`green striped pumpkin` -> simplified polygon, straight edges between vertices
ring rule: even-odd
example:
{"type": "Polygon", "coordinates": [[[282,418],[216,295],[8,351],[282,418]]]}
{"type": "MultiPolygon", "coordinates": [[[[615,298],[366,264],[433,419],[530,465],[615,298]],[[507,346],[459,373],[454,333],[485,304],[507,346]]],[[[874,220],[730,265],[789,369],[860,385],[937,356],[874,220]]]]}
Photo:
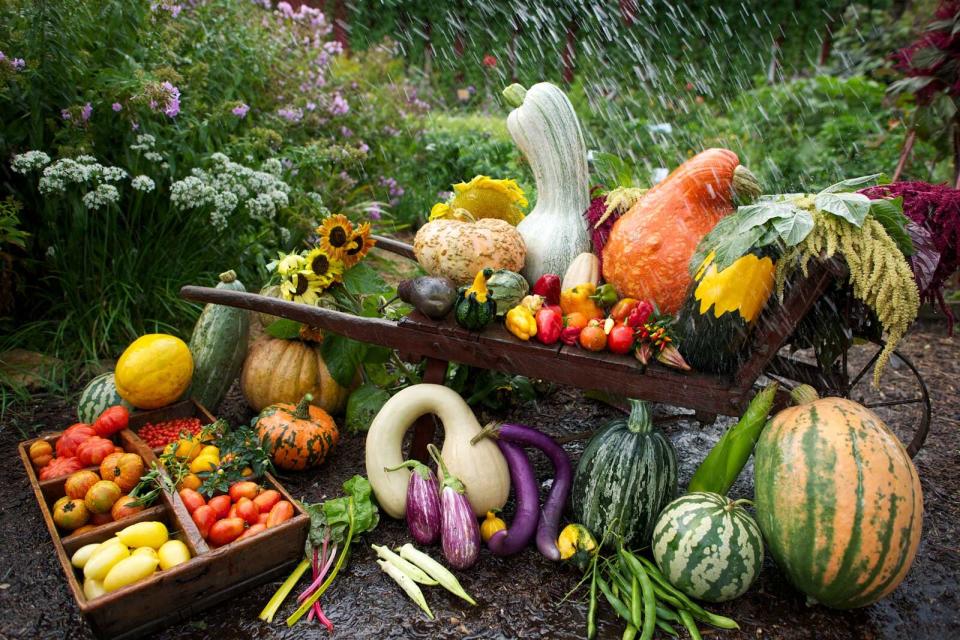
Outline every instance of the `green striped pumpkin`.
{"type": "Polygon", "coordinates": [[[572,507],[577,521],[585,526],[600,540],[608,533],[622,536],[625,544],[633,546],[644,545],[648,541],[657,517],[664,506],[672,500],[677,490],[677,463],[675,450],[667,438],[654,429],[647,403],[630,399],[631,413],[628,419],[618,418],[609,422],[592,437],[578,463],[572,490],[572,507]]]}
{"type": "Polygon", "coordinates": [[[121,398],[117,391],[113,372],[108,372],[100,375],[92,379],[81,392],[77,407],[77,414],[80,422],[90,424],[94,422],[105,409],[115,405],[125,406],[130,411],[134,410],[131,404],[121,398]]]}
{"type": "Polygon", "coordinates": [[[666,578],[676,587],[691,597],[713,602],[722,602],[736,598],[745,593],[760,572],[763,559],[763,540],[757,523],[738,503],[716,493],[706,492],[694,492],[681,497],[669,504],[661,514],[654,530],[651,544],[653,557],[666,578]]]}
{"type": "MultiPolygon", "coordinates": [[[[249,333],[249,313],[244,309],[207,303],[194,328],[189,345],[194,364],[194,369],[190,394],[205,407],[215,412],[233,382],[239,375],[246,356],[249,333]]],[[[235,272],[231,270],[221,274],[216,288],[235,291],[246,291],[235,272]]]]}
{"type": "Polygon", "coordinates": [[[803,385],[792,393],[799,405],[779,412],[764,429],[756,446],[754,477],[757,520],[773,558],[794,586],[816,601],[833,608],[843,609],[867,606],[892,592],[906,576],[914,559],[921,538],[923,502],[918,474],[900,441],[872,411],[852,401],[834,397],[817,399],[815,390],[803,385]]]}

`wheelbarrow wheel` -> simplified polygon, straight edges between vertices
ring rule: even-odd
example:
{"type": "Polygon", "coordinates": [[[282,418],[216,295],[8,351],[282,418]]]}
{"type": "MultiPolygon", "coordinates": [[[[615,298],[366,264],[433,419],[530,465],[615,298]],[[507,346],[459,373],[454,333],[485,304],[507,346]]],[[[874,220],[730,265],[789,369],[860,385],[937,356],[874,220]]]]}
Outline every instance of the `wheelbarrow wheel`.
{"type": "Polygon", "coordinates": [[[931,406],[928,389],[921,373],[907,356],[895,350],[883,372],[878,387],[873,387],[873,368],[883,348],[883,342],[867,341],[852,345],[828,371],[818,364],[811,349],[790,353],[780,353],[766,374],[791,388],[801,383],[811,384],[822,397],[832,396],[848,398],[874,411],[894,432],[905,445],[910,456],[914,457],[923,445],[928,435],[931,417],[931,406]]]}

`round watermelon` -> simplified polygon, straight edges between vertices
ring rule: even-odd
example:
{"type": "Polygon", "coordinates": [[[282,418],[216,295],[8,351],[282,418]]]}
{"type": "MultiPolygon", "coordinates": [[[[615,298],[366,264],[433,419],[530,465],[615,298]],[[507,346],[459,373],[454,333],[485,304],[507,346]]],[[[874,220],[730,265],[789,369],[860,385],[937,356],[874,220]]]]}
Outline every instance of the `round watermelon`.
{"type": "Polygon", "coordinates": [[[899,440],[872,411],[850,400],[833,397],[817,399],[813,389],[802,385],[791,394],[801,403],[778,413],[763,430],[755,449],[754,485],[757,520],[771,554],[793,585],[815,601],[833,608],[845,609],[869,605],[893,591],[907,575],[915,556],[921,538],[923,505],[921,485],[912,461],[899,440]]]}
{"type": "Polygon", "coordinates": [[[654,559],[666,578],[676,587],[690,596],[711,602],[722,602],[736,598],[746,592],[759,573],[763,559],[763,540],[757,523],[738,503],[716,493],[694,492],[673,500],[662,512],[654,529],[651,546],[654,559]]]}
{"type": "Polygon", "coordinates": [[[92,424],[101,413],[110,406],[119,405],[125,406],[128,410],[133,411],[132,405],[121,398],[116,389],[114,378],[114,373],[110,372],[97,376],[88,383],[81,393],[77,408],[77,414],[80,422],[92,424]]]}

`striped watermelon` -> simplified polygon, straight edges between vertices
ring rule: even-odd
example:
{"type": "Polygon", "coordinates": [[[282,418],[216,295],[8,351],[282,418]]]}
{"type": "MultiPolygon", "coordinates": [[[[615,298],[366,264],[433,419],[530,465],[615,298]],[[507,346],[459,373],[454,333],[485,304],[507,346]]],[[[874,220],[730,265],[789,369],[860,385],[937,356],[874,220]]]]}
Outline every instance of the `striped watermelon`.
{"type": "Polygon", "coordinates": [[[844,398],[817,399],[813,389],[803,386],[793,394],[801,404],[776,414],[762,434],[755,449],[755,499],[758,522],[774,559],[795,586],[811,598],[830,607],[844,609],[870,605],[893,591],[905,577],[914,559],[922,529],[922,493],[917,472],[899,440],[871,410],[844,398]]]}
{"type": "Polygon", "coordinates": [[[600,540],[608,533],[622,536],[626,545],[643,546],[648,541],[657,517],[664,506],[672,500],[677,490],[677,465],[676,454],[669,440],[654,429],[647,405],[644,401],[630,400],[632,409],[629,419],[615,419],[605,425],[590,440],[578,464],[571,493],[573,510],[577,521],[585,526],[600,540]]]}
{"type": "Polygon", "coordinates": [[[712,602],[722,602],[736,598],[745,593],[760,572],[763,559],[763,542],[760,530],[755,520],[737,503],[716,493],[694,492],[681,497],[669,504],[661,514],[653,533],[652,554],[658,566],[671,583],[689,596],[712,602]]]}
{"type": "Polygon", "coordinates": [[[134,410],[131,404],[121,398],[116,389],[114,377],[114,373],[110,372],[99,375],[90,381],[81,392],[77,407],[77,414],[80,422],[90,424],[108,407],[116,405],[124,405],[130,412],[134,410]]]}

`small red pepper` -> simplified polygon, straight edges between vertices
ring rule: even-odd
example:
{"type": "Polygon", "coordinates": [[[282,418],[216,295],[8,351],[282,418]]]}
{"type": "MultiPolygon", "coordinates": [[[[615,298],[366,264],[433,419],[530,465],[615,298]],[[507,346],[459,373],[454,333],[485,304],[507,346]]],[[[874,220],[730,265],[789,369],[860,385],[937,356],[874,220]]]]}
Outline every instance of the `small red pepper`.
{"type": "Polygon", "coordinates": [[[561,285],[561,277],[555,274],[543,274],[534,285],[531,292],[536,295],[544,296],[547,305],[559,305],[560,301],[561,285]]]}
{"type": "Polygon", "coordinates": [[[549,345],[556,343],[560,338],[561,334],[564,329],[562,315],[553,310],[548,308],[542,308],[536,315],[537,332],[536,336],[539,341],[544,344],[549,345]]]}
{"type": "Polygon", "coordinates": [[[643,300],[637,304],[626,318],[625,324],[630,327],[637,328],[643,326],[654,310],[652,303],[647,300],[643,300]]]}
{"type": "Polygon", "coordinates": [[[582,329],[581,327],[573,326],[567,326],[562,329],[560,336],[560,340],[566,345],[570,346],[577,345],[579,341],[579,336],[582,329]]]}

